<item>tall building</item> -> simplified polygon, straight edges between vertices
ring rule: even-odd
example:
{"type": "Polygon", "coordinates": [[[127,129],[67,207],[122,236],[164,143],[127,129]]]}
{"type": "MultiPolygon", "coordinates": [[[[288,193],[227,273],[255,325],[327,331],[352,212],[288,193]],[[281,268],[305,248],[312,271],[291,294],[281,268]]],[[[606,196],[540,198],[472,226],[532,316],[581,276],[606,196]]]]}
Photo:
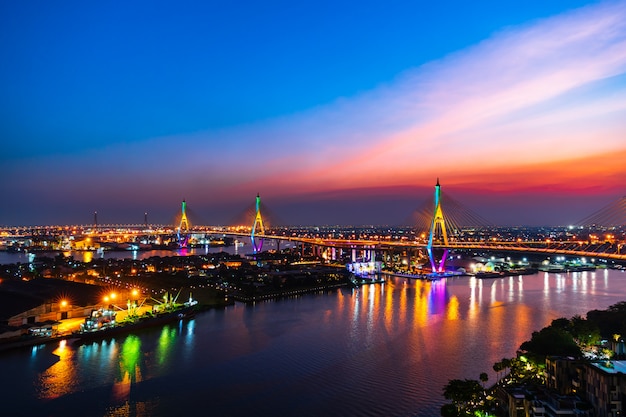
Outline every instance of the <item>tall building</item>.
{"type": "Polygon", "coordinates": [[[596,416],[601,417],[611,417],[624,416],[626,409],[626,361],[608,361],[595,362],[587,363],[585,372],[586,397],[596,411],[596,416]]]}

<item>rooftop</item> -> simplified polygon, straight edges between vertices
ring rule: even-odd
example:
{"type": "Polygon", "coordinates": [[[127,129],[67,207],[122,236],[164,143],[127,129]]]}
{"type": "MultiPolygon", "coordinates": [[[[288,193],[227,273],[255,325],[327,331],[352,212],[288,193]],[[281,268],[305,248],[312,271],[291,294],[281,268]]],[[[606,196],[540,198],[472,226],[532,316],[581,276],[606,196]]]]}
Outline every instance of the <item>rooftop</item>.
{"type": "Polygon", "coordinates": [[[592,365],[596,367],[605,372],[614,374],[619,373],[626,374],[626,361],[603,361],[601,362],[592,362],[592,365]]]}

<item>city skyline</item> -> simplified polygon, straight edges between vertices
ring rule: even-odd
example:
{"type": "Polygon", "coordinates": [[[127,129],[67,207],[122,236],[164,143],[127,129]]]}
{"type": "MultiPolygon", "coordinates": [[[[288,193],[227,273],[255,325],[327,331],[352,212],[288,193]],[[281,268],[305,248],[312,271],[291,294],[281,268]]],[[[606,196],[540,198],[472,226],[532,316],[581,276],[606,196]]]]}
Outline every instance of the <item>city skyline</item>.
{"type": "Polygon", "coordinates": [[[475,6],[452,2],[445,5],[326,3],[274,3],[241,5],[142,3],[113,7],[103,4],[4,3],[0,33],[3,57],[0,127],[2,143],[0,192],[5,198],[0,210],[0,224],[89,224],[96,210],[102,223],[141,223],[146,211],[154,223],[166,223],[174,217],[183,198],[204,224],[226,224],[254,203],[257,192],[282,224],[404,224],[414,209],[432,198],[434,182],[440,177],[443,192],[498,225],[566,225],[578,221],[626,194],[626,2],[534,2],[504,6],[490,1],[475,6]]]}

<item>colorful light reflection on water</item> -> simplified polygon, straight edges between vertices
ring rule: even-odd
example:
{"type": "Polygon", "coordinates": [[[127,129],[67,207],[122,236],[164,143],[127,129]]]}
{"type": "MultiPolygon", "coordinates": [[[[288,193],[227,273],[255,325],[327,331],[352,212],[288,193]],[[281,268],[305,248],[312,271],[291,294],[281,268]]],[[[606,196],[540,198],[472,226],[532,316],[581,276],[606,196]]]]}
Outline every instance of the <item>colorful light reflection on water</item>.
{"type": "Polygon", "coordinates": [[[558,317],[569,317],[596,308],[605,308],[626,298],[626,273],[613,270],[562,274],[542,274],[496,279],[450,278],[432,282],[392,278],[384,284],[294,297],[289,299],[234,306],[197,315],[195,319],[110,340],[79,346],[47,346],[0,356],[0,368],[16,376],[10,383],[0,381],[0,389],[21,404],[27,404],[32,414],[63,415],[67,407],[79,407],[87,415],[173,415],[210,407],[214,415],[316,415],[337,416],[344,415],[435,416],[444,400],[440,390],[450,378],[476,378],[483,371],[494,381],[493,363],[511,355],[534,332],[558,317]]]}

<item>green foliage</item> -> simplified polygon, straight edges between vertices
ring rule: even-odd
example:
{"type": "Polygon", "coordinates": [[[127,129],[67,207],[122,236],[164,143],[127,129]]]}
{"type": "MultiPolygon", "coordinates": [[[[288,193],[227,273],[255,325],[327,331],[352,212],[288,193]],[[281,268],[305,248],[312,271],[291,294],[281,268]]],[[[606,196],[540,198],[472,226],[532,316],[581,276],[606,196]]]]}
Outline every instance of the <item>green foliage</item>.
{"type": "Polygon", "coordinates": [[[557,318],[559,319],[554,319],[550,325],[552,327],[561,329],[567,331],[569,331],[571,326],[570,320],[566,318],[557,318]]]}
{"type": "MultiPolygon", "coordinates": [[[[550,325],[537,332],[533,332],[530,340],[521,344],[520,349],[529,353],[521,358],[503,359],[493,364],[493,369],[498,375],[498,380],[508,369],[507,382],[530,382],[543,383],[541,370],[546,356],[567,356],[578,357],[582,355],[581,346],[590,346],[599,344],[602,338],[612,339],[614,335],[626,335],[626,301],[611,306],[606,310],[593,310],[588,312],[586,320],[577,314],[570,319],[560,318],[554,319],[550,325]]],[[[455,380],[450,381],[444,388],[444,397],[454,402],[441,407],[441,416],[455,416],[480,415],[484,410],[488,410],[485,394],[482,390],[478,381],[470,380],[455,380]]],[[[487,382],[488,378],[487,373],[480,373],[480,381],[487,382]]],[[[602,351],[609,356],[608,352],[602,351]]]]}
{"type": "Polygon", "coordinates": [[[442,417],[458,417],[464,415],[460,413],[460,412],[454,404],[445,404],[441,407],[440,412],[442,417]]]}
{"type": "Polygon", "coordinates": [[[452,401],[456,409],[460,413],[457,415],[467,415],[468,412],[472,412],[479,408],[479,403],[481,398],[484,397],[484,391],[479,381],[467,379],[463,380],[458,379],[454,379],[449,381],[447,385],[443,388],[445,398],[452,401]]]}
{"type": "Polygon", "coordinates": [[[533,332],[531,340],[523,343],[520,347],[523,350],[527,351],[532,355],[545,357],[550,355],[561,356],[571,356],[578,357],[582,354],[580,349],[574,340],[571,334],[564,330],[549,326],[538,332],[533,332]]]}
{"type": "Polygon", "coordinates": [[[587,313],[587,320],[594,325],[598,329],[601,336],[608,339],[615,333],[626,334],[626,302],[621,302],[611,306],[606,310],[592,310],[587,313]]]}
{"type": "Polygon", "coordinates": [[[587,346],[600,344],[601,339],[600,331],[596,323],[581,318],[578,314],[571,319],[570,332],[573,337],[582,345],[587,346]]]}
{"type": "Polygon", "coordinates": [[[488,374],[484,372],[482,372],[481,374],[480,372],[479,378],[480,380],[483,384],[487,382],[489,378],[488,379],[488,374]]]}

